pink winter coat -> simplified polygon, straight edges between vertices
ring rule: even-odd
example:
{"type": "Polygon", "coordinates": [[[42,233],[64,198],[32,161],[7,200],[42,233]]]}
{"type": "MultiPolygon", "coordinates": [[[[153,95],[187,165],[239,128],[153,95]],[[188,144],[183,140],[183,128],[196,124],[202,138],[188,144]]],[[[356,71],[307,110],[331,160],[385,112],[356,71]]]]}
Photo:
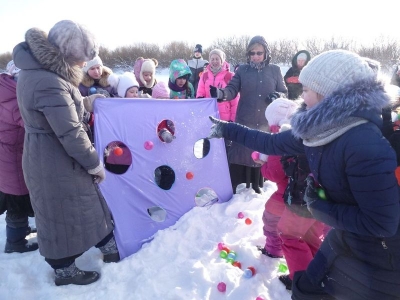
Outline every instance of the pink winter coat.
{"type": "Polygon", "coordinates": [[[24,124],[21,117],[17,101],[16,92],[16,82],[9,74],[0,74],[0,191],[7,194],[16,195],[25,195],[29,193],[24,180],[22,166],[22,156],[25,130],[24,129],[24,124]]]}
{"type": "Polygon", "coordinates": [[[283,196],[288,183],[288,178],[285,174],[281,162],[280,163],[281,156],[275,156],[269,155],[266,163],[262,165],[261,169],[261,173],[263,177],[277,184],[277,190],[271,195],[266,204],[265,207],[266,210],[274,215],[281,216],[285,208],[285,205],[283,196]]]}
{"type": "MultiPolygon", "coordinates": [[[[233,77],[234,73],[229,71],[229,64],[224,61],[221,71],[215,75],[212,73],[210,65],[207,66],[205,71],[201,74],[199,82],[197,91],[196,98],[212,98],[210,94],[210,85],[214,86],[218,88],[225,88],[231,77],[233,77]],[[206,72],[208,73],[205,80],[203,79],[206,72]],[[229,72],[231,76],[225,75],[229,72]],[[226,80],[227,77],[229,80],[226,80]]],[[[236,112],[240,95],[238,94],[235,98],[230,101],[226,101],[218,103],[218,107],[220,115],[220,119],[227,121],[235,121],[236,112]]]]}

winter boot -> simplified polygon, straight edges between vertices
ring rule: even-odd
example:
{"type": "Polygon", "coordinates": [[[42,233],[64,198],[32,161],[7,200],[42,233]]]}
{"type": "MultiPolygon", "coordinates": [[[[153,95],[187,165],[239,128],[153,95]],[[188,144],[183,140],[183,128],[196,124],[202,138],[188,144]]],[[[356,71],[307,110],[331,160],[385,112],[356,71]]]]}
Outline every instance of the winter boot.
{"type": "Polygon", "coordinates": [[[38,248],[38,243],[36,243],[28,244],[28,242],[26,239],[24,244],[9,243],[7,240],[5,247],[5,253],[23,253],[37,250],[38,248]]]}
{"type": "Polygon", "coordinates": [[[261,246],[257,246],[257,248],[262,254],[267,256],[271,258],[283,258],[283,256],[274,255],[268,252],[265,248],[261,246]]]}
{"type": "Polygon", "coordinates": [[[26,236],[30,235],[32,233],[37,233],[37,229],[33,227],[28,226],[27,233],[26,231],[26,236]]]}
{"type": "Polygon", "coordinates": [[[7,225],[6,228],[6,236],[7,238],[4,252],[7,253],[15,253],[13,252],[22,253],[27,252],[34,251],[38,249],[38,244],[36,243],[28,244],[28,241],[25,239],[27,231],[27,227],[13,228],[7,225]]]}
{"type": "Polygon", "coordinates": [[[290,275],[281,275],[280,277],[279,275],[279,280],[284,284],[287,290],[292,290],[292,281],[289,276],[290,275]]]}
{"type": "Polygon", "coordinates": [[[116,242],[114,237],[112,237],[107,243],[106,245],[99,247],[99,248],[103,254],[103,261],[106,263],[118,262],[120,261],[120,257],[119,252],[117,247],[116,242]]]}
{"type": "Polygon", "coordinates": [[[75,262],[69,266],[64,268],[55,269],[55,285],[57,286],[73,284],[78,285],[85,285],[90,284],[96,281],[100,278],[100,273],[93,271],[83,271],[76,267],[75,262]]]}

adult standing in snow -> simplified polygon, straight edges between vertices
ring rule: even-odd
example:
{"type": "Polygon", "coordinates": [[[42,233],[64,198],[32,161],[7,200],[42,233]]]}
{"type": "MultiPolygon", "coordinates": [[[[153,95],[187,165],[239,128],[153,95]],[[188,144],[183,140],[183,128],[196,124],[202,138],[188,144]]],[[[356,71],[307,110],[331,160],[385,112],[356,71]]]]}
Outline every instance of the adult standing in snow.
{"type": "Polygon", "coordinates": [[[16,67],[12,60],[7,65],[7,73],[0,74],[0,215],[6,211],[6,236],[7,238],[4,253],[25,252],[33,251],[38,249],[38,243],[28,244],[26,237],[32,230],[29,226],[28,217],[34,215],[30,200],[29,193],[23,177],[22,162],[22,158],[24,138],[24,126],[18,106],[16,92],[17,80],[20,69],[16,67]]]}
{"type": "Polygon", "coordinates": [[[195,94],[193,95],[196,96],[198,85],[200,78],[200,73],[202,73],[204,69],[204,65],[209,62],[208,61],[203,59],[202,54],[202,45],[197,43],[193,51],[194,53],[192,59],[188,60],[188,62],[187,63],[190,69],[191,73],[191,75],[189,79],[190,83],[193,85],[195,94]]]}
{"type": "MultiPolygon", "coordinates": [[[[240,99],[236,113],[236,117],[235,122],[259,130],[269,131],[269,126],[264,114],[267,106],[275,99],[284,95],[286,96],[287,91],[280,68],[276,65],[270,63],[271,58],[270,49],[264,37],[260,36],[255,36],[250,41],[246,49],[247,63],[240,65],[232,79],[225,88],[221,89],[210,85],[210,92],[212,97],[217,98],[218,101],[231,101],[240,93],[240,99]]],[[[261,193],[261,188],[263,185],[263,181],[260,171],[261,165],[253,161],[251,157],[251,150],[237,143],[233,142],[228,153],[228,159],[233,191],[236,194],[236,187],[241,183],[246,182],[246,187],[249,188],[251,182],[253,190],[257,193],[261,193]]]]}
{"type": "Polygon", "coordinates": [[[302,85],[299,81],[299,76],[301,71],[306,64],[310,61],[311,57],[310,53],[306,50],[302,50],[297,52],[292,59],[292,66],[289,68],[284,77],[285,83],[287,87],[288,91],[288,98],[292,100],[298,99],[301,95],[303,91],[302,89],[302,85]]]}
{"type": "Polygon", "coordinates": [[[89,112],[93,110],[94,99],[105,96],[96,94],[83,98],[77,88],[82,78],[82,67],[86,61],[93,59],[98,51],[98,46],[92,34],[84,27],[72,21],[64,20],[54,24],[48,35],[38,28],[30,28],[25,35],[25,41],[17,45],[13,51],[13,58],[17,67],[21,68],[17,86],[18,103],[25,126],[25,137],[22,163],[25,181],[29,190],[38,232],[38,241],[40,253],[55,271],[55,285],[73,284],[86,285],[98,280],[100,273],[93,271],[82,271],[76,267],[74,260],[94,245],[104,254],[103,262],[115,262],[120,260],[113,233],[113,226],[109,210],[96,185],[105,179],[105,172],[103,166],[82,125],[84,107],[89,112]]]}
{"type": "Polygon", "coordinates": [[[379,63],[370,59],[361,57],[355,53],[343,50],[331,50],[317,56],[301,71],[299,80],[303,85],[303,98],[306,106],[295,114],[291,119],[292,130],[274,135],[245,127],[239,124],[229,123],[211,118],[214,123],[209,137],[224,137],[260,152],[273,155],[285,154],[306,154],[313,177],[309,176],[304,198],[310,211],[314,218],[332,227],[305,271],[299,271],[294,274],[292,289],[292,300],[329,299],[392,299],[399,299],[400,291],[400,216],[399,187],[394,173],[397,165],[395,154],[389,143],[382,135],[380,128],[382,124],[381,111],[390,103],[390,96],[385,92],[384,83],[378,77],[379,63]]]}

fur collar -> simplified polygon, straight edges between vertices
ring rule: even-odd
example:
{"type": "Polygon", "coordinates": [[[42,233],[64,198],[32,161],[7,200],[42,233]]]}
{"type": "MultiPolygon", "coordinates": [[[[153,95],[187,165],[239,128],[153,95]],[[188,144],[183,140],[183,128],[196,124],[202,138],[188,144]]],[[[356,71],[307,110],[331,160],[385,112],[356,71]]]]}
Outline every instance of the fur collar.
{"type": "Polygon", "coordinates": [[[82,79],[82,72],[80,66],[72,66],[68,64],[64,58],[63,54],[54,46],[48,42],[47,37],[47,33],[41,30],[36,28],[32,28],[26,32],[25,37],[26,42],[29,46],[31,53],[41,66],[42,68],[57,74],[65,80],[76,86],[77,88],[82,79]]]}
{"type": "MultiPolygon", "coordinates": [[[[108,79],[109,75],[113,74],[112,70],[109,68],[105,66],[102,67],[103,70],[102,75],[99,81],[99,85],[105,88],[105,87],[109,86],[108,79]]],[[[82,85],[89,87],[93,86],[95,82],[96,81],[92,78],[86,73],[82,71],[83,73],[82,85]]]]}
{"type": "Polygon", "coordinates": [[[361,81],[348,86],[323,99],[319,104],[308,110],[303,106],[294,114],[291,121],[292,131],[295,137],[305,140],[310,140],[318,136],[326,136],[326,132],[332,132],[336,131],[362,119],[374,123],[379,127],[383,126],[381,117],[382,109],[390,104],[390,99],[384,88],[384,83],[380,81],[361,81]]]}

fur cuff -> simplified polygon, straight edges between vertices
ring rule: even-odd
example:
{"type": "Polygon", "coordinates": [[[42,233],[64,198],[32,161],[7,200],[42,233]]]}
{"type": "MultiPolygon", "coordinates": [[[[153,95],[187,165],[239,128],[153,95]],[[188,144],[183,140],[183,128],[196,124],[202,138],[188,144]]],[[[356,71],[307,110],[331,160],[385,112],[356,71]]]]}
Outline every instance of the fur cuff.
{"type": "Polygon", "coordinates": [[[99,164],[96,168],[88,170],[87,172],[92,175],[97,174],[103,167],[101,163],[99,163],[99,164]]]}

